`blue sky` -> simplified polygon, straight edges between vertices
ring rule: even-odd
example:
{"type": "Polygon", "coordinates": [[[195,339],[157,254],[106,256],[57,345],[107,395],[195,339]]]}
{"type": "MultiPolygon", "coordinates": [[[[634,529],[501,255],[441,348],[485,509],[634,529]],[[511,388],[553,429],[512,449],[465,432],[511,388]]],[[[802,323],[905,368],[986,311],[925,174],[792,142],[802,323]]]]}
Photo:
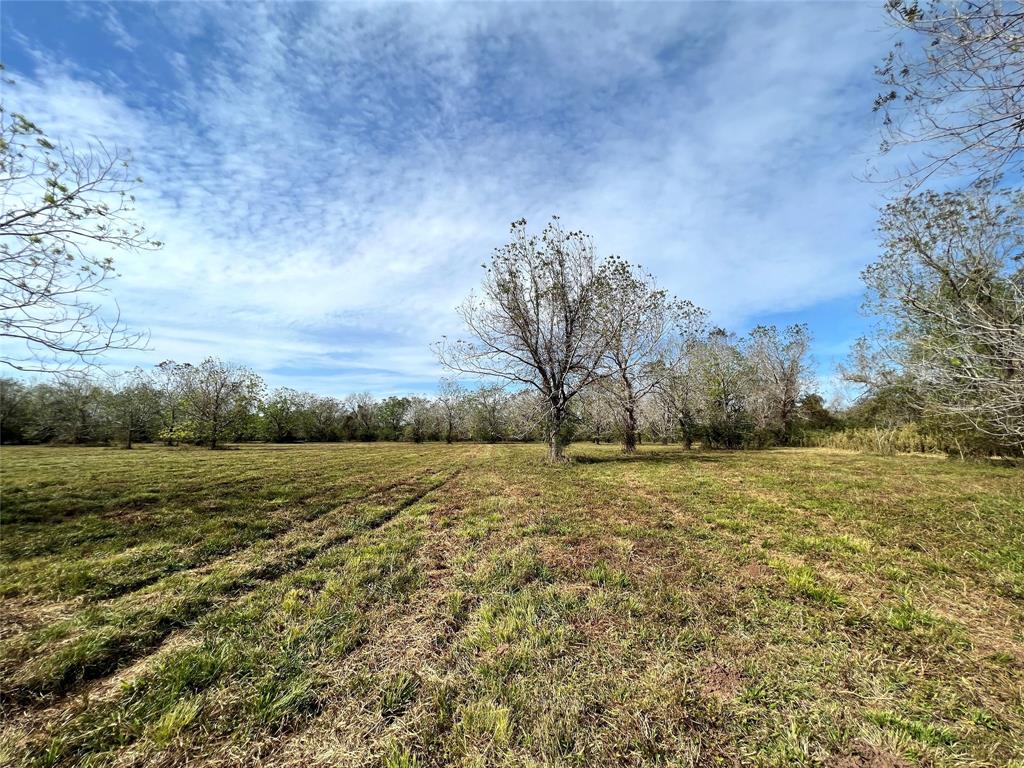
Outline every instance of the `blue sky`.
{"type": "Polygon", "coordinates": [[[716,323],[741,331],[758,322],[809,322],[823,378],[868,322],[858,314],[861,269],[876,254],[875,220],[883,189],[862,179],[879,143],[872,72],[891,42],[879,3],[510,4],[434,5],[71,4],[10,2],[2,7],[2,57],[17,85],[4,88],[4,101],[65,141],[99,140],[131,149],[144,183],[137,214],[166,246],[157,253],[123,254],[112,290],[128,323],[151,331],[150,350],[113,355],[113,366],[150,365],[165,359],[194,361],[211,354],[252,366],[273,386],[284,385],[330,394],[430,392],[442,372],[427,345],[459,330],[454,308],[481,277],[480,265],[520,216],[540,227],[552,213],[595,236],[599,250],[641,262],[670,290],[707,308],[716,323]]]}

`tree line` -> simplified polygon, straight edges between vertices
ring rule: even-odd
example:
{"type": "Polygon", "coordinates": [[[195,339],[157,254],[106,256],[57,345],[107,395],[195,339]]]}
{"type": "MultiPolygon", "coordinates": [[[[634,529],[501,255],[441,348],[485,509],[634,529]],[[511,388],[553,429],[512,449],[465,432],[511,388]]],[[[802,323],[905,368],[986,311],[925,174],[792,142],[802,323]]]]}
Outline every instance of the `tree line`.
{"type": "MultiPolygon", "coordinates": [[[[647,271],[618,257],[598,257],[592,237],[578,231],[566,231],[556,217],[538,234],[531,234],[524,219],[512,224],[510,242],[494,251],[479,288],[459,307],[467,337],[436,344],[440,361],[458,373],[495,378],[535,394],[551,461],[559,461],[582,418],[591,433],[619,433],[626,453],[634,451],[642,429],[663,438],[715,449],[808,443],[808,428],[837,428],[836,413],[807,419],[814,395],[808,355],[811,339],[807,326],[758,326],[743,338],[708,323],[705,311],[662,290],[647,271]]],[[[882,255],[862,273],[867,289],[866,308],[878,319],[872,336],[858,342],[839,372],[861,390],[843,424],[873,427],[906,427],[933,446],[962,455],[1022,454],[1024,444],[1024,193],[984,179],[963,190],[906,194],[885,205],[879,222],[882,255]]]]}
{"type": "Polygon", "coordinates": [[[249,369],[210,357],[198,364],[163,362],[150,371],[138,369],[118,377],[78,375],[30,384],[9,378],[0,379],[0,429],[4,442],[87,444],[118,442],[129,448],[139,442],[161,442],[167,445],[200,445],[214,449],[233,442],[262,441],[278,443],[356,441],[498,441],[524,433],[520,399],[492,386],[469,390],[453,381],[442,381],[437,397],[391,396],[379,399],[366,392],[336,398],[288,388],[267,389],[262,379],[249,369]]]}
{"type": "MultiPolygon", "coordinates": [[[[441,380],[436,396],[390,396],[379,399],[366,392],[335,398],[288,388],[268,389],[256,372],[211,357],[197,364],[165,362],[148,371],[139,369],[112,378],[104,374],[69,376],[34,383],[0,378],[0,436],[8,443],[120,444],[126,447],[145,442],[218,448],[227,443],[258,441],[278,443],[351,441],[458,442],[540,441],[548,439],[546,402],[533,390],[495,385],[468,387],[453,378],[441,380]]],[[[783,386],[774,390],[764,384],[781,368],[768,350],[801,357],[807,332],[798,325],[787,330],[760,327],[743,339],[716,328],[686,341],[676,357],[687,366],[667,369],[633,401],[623,401],[614,388],[592,386],[573,401],[562,426],[562,441],[619,442],[630,451],[641,441],[699,443],[711,447],[756,447],[786,441],[808,429],[826,427],[836,422],[819,396],[783,386]]],[[[797,375],[803,370],[798,359],[792,369],[797,375]]]]}

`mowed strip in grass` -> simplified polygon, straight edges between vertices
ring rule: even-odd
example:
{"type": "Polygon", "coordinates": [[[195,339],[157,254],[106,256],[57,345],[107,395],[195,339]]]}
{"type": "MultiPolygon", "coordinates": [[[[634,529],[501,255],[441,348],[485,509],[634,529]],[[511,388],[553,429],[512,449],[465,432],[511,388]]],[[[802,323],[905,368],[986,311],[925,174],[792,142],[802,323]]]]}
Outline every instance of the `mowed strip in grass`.
{"type": "Polygon", "coordinates": [[[923,457],[876,457],[812,449],[709,453],[654,446],[626,459],[614,447],[574,446],[574,464],[547,467],[540,446],[347,445],[249,446],[231,451],[4,448],[0,678],[4,719],[0,763],[16,765],[778,765],[1024,765],[1024,476],[1020,469],[923,457]]]}

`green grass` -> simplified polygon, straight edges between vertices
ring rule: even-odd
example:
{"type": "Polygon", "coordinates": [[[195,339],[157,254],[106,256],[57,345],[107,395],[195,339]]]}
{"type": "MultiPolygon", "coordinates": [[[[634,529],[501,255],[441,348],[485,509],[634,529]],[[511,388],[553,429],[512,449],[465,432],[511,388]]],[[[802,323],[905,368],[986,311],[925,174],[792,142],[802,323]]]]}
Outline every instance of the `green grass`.
{"type": "Polygon", "coordinates": [[[1020,469],[918,456],[881,457],[814,449],[706,453],[657,446],[625,459],[613,447],[575,446],[576,463],[548,467],[541,446],[390,445],[268,446],[213,452],[144,446],[140,450],[3,447],[0,558],[0,764],[66,766],[224,764],[395,766],[846,765],[1000,766],[1024,763],[1024,476],[1020,469]]]}

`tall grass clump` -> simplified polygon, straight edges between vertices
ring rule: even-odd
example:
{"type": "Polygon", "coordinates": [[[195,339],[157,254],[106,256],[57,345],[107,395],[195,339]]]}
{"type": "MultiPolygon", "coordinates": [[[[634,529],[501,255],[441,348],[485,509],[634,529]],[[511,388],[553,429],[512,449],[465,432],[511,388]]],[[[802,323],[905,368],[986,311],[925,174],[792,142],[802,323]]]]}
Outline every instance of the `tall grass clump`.
{"type": "Polygon", "coordinates": [[[808,431],[801,436],[799,443],[805,447],[821,447],[885,455],[905,454],[909,453],[946,454],[957,450],[955,445],[951,446],[948,441],[924,431],[915,423],[910,423],[893,427],[850,427],[839,430],[808,431]]]}

